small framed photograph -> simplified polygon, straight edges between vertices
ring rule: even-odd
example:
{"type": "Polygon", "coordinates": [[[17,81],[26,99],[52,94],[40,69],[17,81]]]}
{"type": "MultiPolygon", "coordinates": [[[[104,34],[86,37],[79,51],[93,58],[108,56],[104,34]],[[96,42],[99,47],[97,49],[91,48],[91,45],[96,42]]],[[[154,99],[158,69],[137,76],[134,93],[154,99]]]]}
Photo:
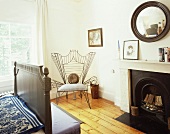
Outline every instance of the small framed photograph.
{"type": "Polygon", "coordinates": [[[139,44],[139,40],[126,40],[128,41],[124,41],[123,54],[123,59],[129,59],[138,60],[138,52],[139,44]]]}
{"type": "Polygon", "coordinates": [[[96,28],[98,29],[94,29],[88,30],[88,41],[89,47],[102,47],[103,45],[102,29],[103,28],[96,28]]]}

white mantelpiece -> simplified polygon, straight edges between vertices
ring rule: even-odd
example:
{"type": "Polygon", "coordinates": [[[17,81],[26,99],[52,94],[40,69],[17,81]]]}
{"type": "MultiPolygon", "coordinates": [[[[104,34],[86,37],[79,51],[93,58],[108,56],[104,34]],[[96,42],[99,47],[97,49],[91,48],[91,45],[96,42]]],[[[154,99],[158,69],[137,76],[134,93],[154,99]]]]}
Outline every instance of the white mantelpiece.
{"type": "Polygon", "coordinates": [[[119,64],[120,68],[120,82],[121,98],[120,107],[123,111],[130,112],[130,99],[128,98],[132,97],[130,95],[130,71],[128,71],[132,69],[135,70],[141,70],[154,72],[169,73],[170,73],[170,62],[165,62],[151,61],[135,60],[120,60],[119,64]]]}

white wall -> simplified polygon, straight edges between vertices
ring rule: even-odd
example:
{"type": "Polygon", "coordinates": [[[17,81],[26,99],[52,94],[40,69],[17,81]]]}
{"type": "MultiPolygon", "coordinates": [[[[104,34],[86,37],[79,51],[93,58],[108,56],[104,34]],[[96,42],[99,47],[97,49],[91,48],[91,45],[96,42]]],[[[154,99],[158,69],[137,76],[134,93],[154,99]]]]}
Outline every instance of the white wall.
{"type": "Polygon", "coordinates": [[[34,20],[34,17],[36,13],[35,12],[35,5],[33,1],[34,0],[0,0],[0,21],[14,22],[17,23],[17,22],[20,23],[36,23],[32,20],[34,20]]]}
{"type": "MultiPolygon", "coordinates": [[[[95,70],[97,65],[97,75],[99,80],[100,88],[100,95],[105,98],[114,101],[118,105],[120,105],[120,84],[123,84],[123,81],[119,81],[120,74],[119,70],[118,53],[117,45],[118,47],[118,40],[120,41],[121,47],[121,60],[122,56],[123,40],[138,39],[134,35],[131,29],[131,17],[134,11],[138,6],[147,0],[130,0],[126,1],[120,0],[122,1],[114,0],[82,0],[81,3],[82,12],[81,17],[81,44],[85,49],[88,45],[87,34],[88,29],[98,28],[103,27],[103,48],[88,48],[89,51],[96,51],[97,53],[95,60],[95,66],[90,70],[95,70]],[[115,70],[115,73],[112,73],[112,70],[115,70]]],[[[158,47],[165,47],[170,46],[170,32],[165,38],[164,38],[159,41],[151,43],[147,43],[140,41],[139,55],[139,59],[158,60],[158,47]]],[[[170,10],[170,0],[158,0],[167,6],[170,10]]]]}
{"type": "MultiPolygon", "coordinates": [[[[73,0],[49,0],[49,32],[47,52],[48,61],[48,65],[50,72],[50,76],[58,80],[61,80],[57,70],[51,58],[50,54],[53,52],[60,52],[63,54],[67,54],[70,49],[77,49],[81,53],[85,54],[87,52],[92,51],[97,52],[93,62],[88,74],[87,76],[97,75],[100,87],[100,96],[115,102],[118,105],[120,105],[120,84],[123,84],[123,81],[119,82],[120,74],[119,70],[118,51],[118,40],[120,41],[121,49],[121,60],[122,58],[122,49],[124,40],[137,39],[133,34],[131,28],[131,17],[134,11],[138,6],[147,0],[130,0],[126,1],[110,0],[81,0],[76,2],[73,0]],[[88,47],[88,39],[87,34],[89,29],[93,29],[94,28],[103,28],[103,47],[88,47]],[[114,69],[115,73],[112,73],[114,69]]],[[[170,47],[170,32],[168,35],[159,41],[151,43],[147,43],[140,41],[139,55],[139,59],[158,60],[158,47],[170,47]]],[[[170,8],[170,0],[158,0],[161,2],[170,8]]]]}

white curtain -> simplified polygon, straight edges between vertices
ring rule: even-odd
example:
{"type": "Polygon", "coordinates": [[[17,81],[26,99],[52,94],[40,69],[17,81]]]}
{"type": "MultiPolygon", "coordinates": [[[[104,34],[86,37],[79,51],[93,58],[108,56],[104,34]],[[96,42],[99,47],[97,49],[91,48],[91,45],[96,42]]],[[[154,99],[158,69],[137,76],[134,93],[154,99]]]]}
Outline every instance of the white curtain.
{"type": "Polygon", "coordinates": [[[46,53],[47,37],[47,0],[36,0],[36,35],[37,33],[36,37],[37,41],[36,45],[37,44],[36,48],[37,56],[37,63],[42,65],[46,66],[47,62],[46,53]]]}

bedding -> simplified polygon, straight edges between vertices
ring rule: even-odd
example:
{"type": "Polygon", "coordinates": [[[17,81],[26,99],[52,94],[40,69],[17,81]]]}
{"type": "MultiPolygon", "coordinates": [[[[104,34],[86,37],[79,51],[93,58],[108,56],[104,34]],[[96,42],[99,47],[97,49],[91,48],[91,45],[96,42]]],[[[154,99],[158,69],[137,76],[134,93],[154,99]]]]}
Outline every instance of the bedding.
{"type": "MultiPolygon", "coordinates": [[[[25,101],[23,101],[17,97],[12,95],[6,95],[0,98],[0,133],[7,134],[11,133],[14,134],[25,134],[29,133],[34,134],[45,134],[43,130],[41,128],[45,127],[44,126],[37,118],[28,108],[24,102],[25,101]]],[[[81,132],[80,125],[82,122],[82,121],[70,114],[58,106],[54,103],[51,103],[52,119],[52,126],[53,134],[80,134],[81,132]]]]}
{"type": "MultiPolygon", "coordinates": [[[[72,115],[58,106],[54,103],[52,101],[51,105],[52,119],[52,134],[80,134],[81,132],[80,123],[81,125],[82,121],[72,115]]],[[[37,132],[31,133],[32,134],[45,134],[43,130],[42,129],[37,132]]]]}
{"type": "Polygon", "coordinates": [[[21,100],[16,96],[4,96],[0,98],[0,133],[7,134],[25,134],[40,130],[40,129],[44,127],[44,126],[37,118],[34,113],[30,110],[29,109],[22,100],[21,100]]]}
{"type": "MultiPolygon", "coordinates": [[[[52,117],[52,134],[79,134],[81,133],[80,124],[83,122],[81,121],[69,113],[58,106],[54,103],[52,101],[51,105],[52,117]]],[[[31,134],[44,134],[44,133],[41,129],[40,131],[33,133],[31,134]]]]}
{"type": "MultiPolygon", "coordinates": [[[[82,121],[72,115],[58,106],[54,103],[52,101],[51,105],[52,117],[52,134],[80,134],[81,132],[80,123],[81,125],[82,121]]],[[[31,134],[45,134],[43,130],[42,129],[37,132],[31,134]]]]}
{"type": "Polygon", "coordinates": [[[56,105],[57,104],[51,103],[52,119],[52,130],[53,134],[80,134],[81,132],[80,125],[82,122],[78,119],[61,108],[56,105]]]}

